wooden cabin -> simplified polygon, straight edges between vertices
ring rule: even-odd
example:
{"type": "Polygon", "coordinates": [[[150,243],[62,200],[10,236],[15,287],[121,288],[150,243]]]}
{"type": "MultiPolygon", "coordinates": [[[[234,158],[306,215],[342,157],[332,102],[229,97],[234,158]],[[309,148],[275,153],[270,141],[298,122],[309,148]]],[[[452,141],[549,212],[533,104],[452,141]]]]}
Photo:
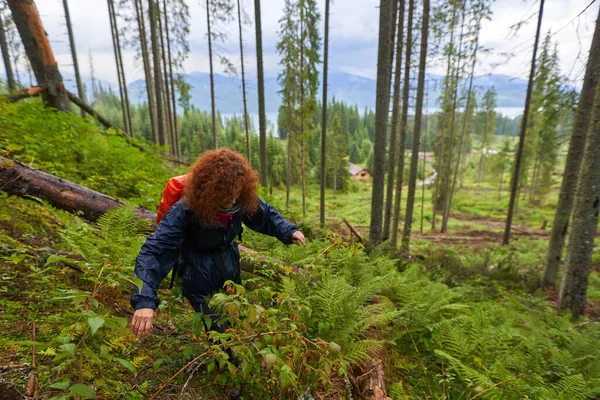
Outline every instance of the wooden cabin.
{"type": "Polygon", "coordinates": [[[352,163],[348,163],[348,169],[352,179],[361,180],[367,180],[371,179],[371,175],[369,171],[364,168],[352,163]]]}

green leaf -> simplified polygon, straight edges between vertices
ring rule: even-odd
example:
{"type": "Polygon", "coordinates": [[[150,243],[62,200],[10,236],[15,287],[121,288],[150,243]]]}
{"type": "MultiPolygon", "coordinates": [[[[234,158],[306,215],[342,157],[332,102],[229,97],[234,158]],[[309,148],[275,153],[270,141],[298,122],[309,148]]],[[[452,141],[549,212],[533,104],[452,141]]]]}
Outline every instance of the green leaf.
{"type": "Polygon", "coordinates": [[[74,394],[87,398],[96,399],[96,396],[93,390],[93,389],[86,385],[82,384],[76,384],[69,387],[69,391],[74,394]]]}
{"type": "Polygon", "coordinates": [[[116,357],[115,357],[112,359],[118,362],[130,371],[135,373],[136,372],[136,368],[132,363],[127,360],[116,357]]]}
{"type": "Polygon", "coordinates": [[[67,390],[68,389],[70,384],[70,380],[66,378],[65,378],[58,381],[49,386],[50,388],[67,390]]]}
{"type": "Polygon", "coordinates": [[[88,325],[89,325],[91,330],[91,334],[94,335],[100,327],[104,324],[105,320],[103,317],[99,316],[95,316],[87,319],[88,325]]]}
{"type": "Polygon", "coordinates": [[[45,343],[34,341],[29,340],[26,340],[22,341],[12,341],[4,342],[8,344],[13,344],[31,346],[36,346],[40,348],[45,348],[49,347],[49,345],[45,343]]]}
{"type": "Polygon", "coordinates": [[[60,346],[58,347],[68,353],[70,356],[74,356],[75,354],[76,345],[73,343],[67,343],[60,346]]]}
{"type": "Polygon", "coordinates": [[[54,255],[50,255],[46,261],[45,266],[56,263],[61,262],[77,265],[78,261],[67,257],[54,255]]]}

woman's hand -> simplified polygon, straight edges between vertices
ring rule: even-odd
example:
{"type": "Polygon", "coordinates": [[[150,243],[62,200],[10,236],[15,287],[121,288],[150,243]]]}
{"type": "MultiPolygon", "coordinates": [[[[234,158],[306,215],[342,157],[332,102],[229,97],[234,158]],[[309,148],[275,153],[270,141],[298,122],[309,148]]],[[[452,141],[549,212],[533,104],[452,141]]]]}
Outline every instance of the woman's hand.
{"type": "Polygon", "coordinates": [[[142,308],[135,311],[131,324],[130,329],[135,335],[137,340],[143,339],[149,334],[152,329],[153,323],[153,318],[155,310],[151,308],[142,308]]]}
{"type": "Polygon", "coordinates": [[[305,248],[306,247],[306,243],[305,238],[302,232],[301,231],[297,231],[293,233],[292,238],[294,244],[298,245],[302,244],[305,248]]]}

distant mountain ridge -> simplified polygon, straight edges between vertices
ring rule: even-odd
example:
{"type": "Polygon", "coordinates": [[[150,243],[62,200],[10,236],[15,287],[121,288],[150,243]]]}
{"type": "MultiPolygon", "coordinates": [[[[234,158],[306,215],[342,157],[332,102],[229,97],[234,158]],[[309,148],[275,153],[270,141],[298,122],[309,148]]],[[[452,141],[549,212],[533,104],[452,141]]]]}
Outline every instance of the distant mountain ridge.
{"type": "MultiPolygon", "coordinates": [[[[331,72],[328,77],[329,85],[329,96],[341,100],[350,105],[356,105],[361,111],[365,108],[375,109],[376,80],[343,72],[331,72]]],[[[474,77],[474,86],[480,94],[494,85],[497,93],[497,107],[523,107],[526,95],[527,83],[525,79],[511,77],[504,75],[483,75],[474,77]]],[[[241,90],[241,79],[232,78],[219,74],[215,74],[215,93],[217,109],[222,113],[229,114],[240,114],[243,109],[241,90]]],[[[210,77],[208,73],[194,72],[185,75],[186,81],[192,85],[191,96],[193,105],[200,110],[210,111],[210,77]]],[[[265,77],[266,113],[277,113],[280,105],[279,85],[275,77],[265,77]]],[[[431,74],[427,76],[429,87],[429,107],[436,108],[443,86],[443,76],[431,74]]],[[[145,80],[136,80],[128,85],[133,103],[145,101],[145,80]]],[[[254,114],[258,113],[256,81],[247,82],[247,92],[249,113],[254,114]]]]}
{"type": "MultiPolygon", "coordinates": [[[[356,105],[361,111],[366,108],[375,109],[376,80],[343,72],[331,72],[328,77],[329,83],[329,97],[341,100],[350,105],[356,105]]],[[[504,75],[496,75],[482,75],[474,77],[474,86],[480,95],[489,88],[494,86],[497,93],[497,108],[523,108],[525,99],[527,86],[527,80],[504,75]]],[[[228,77],[220,74],[215,74],[215,93],[217,109],[224,114],[240,114],[243,109],[241,90],[241,79],[228,77]]],[[[198,72],[193,72],[185,75],[186,81],[191,84],[191,103],[197,108],[204,111],[210,111],[210,77],[208,73],[198,72]]],[[[266,113],[273,115],[278,112],[280,104],[279,85],[275,77],[265,77],[266,113]]],[[[428,73],[429,102],[425,105],[436,110],[443,85],[443,76],[428,73]]],[[[135,80],[128,85],[130,98],[133,103],[140,103],[146,101],[145,86],[144,80],[135,80]]],[[[255,80],[249,79],[247,83],[247,93],[249,114],[258,114],[257,88],[255,80]]],[[[72,76],[64,75],[65,85],[69,90],[76,92],[76,85],[72,76]]],[[[105,87],[111,86],[118,95],[118,87],[101,80],[96,81],[105,87]]],[[[84,83],[89,90],[91,83],[90,78],[85,78],[84,83]]]]}

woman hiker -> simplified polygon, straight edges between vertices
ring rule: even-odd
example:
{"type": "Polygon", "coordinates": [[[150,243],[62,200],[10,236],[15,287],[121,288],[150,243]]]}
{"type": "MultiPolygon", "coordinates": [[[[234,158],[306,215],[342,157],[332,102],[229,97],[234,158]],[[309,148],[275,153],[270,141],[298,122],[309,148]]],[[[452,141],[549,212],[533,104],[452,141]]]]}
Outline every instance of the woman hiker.
{"type": "MultiPolygon", "coordinates": [[[[190,169],[189,173],[178,181],[183,187],[182,198],[165,211],[164,196],[159,214],[166,212],[154,234],[148,236],[137,258],[134,275],[143,281],[142,289],[131,296],[131,304],[135,310],[130,329],[139,341],[151,332],[155,310],[159,304],[157,287],[175,265],[183,283],[183,293],[195,311],[210,315],[214,323],[218,318],[205,302],[205,297],[213,294],[222,289],[225,282],[229,280],[241,284],[240,255],[237,244],[234,240],[242,231],[242,223],[255,231],[275,237],[285,244],[299,244],[306,245],[304,236],[297,227],[286,220],[270,205],[257,197],[258,175],[240,154],[225,148],[205,152],[190,169]]],[[[212,323],[212,329],[223,330],[218,324],[212,323]]]]}

